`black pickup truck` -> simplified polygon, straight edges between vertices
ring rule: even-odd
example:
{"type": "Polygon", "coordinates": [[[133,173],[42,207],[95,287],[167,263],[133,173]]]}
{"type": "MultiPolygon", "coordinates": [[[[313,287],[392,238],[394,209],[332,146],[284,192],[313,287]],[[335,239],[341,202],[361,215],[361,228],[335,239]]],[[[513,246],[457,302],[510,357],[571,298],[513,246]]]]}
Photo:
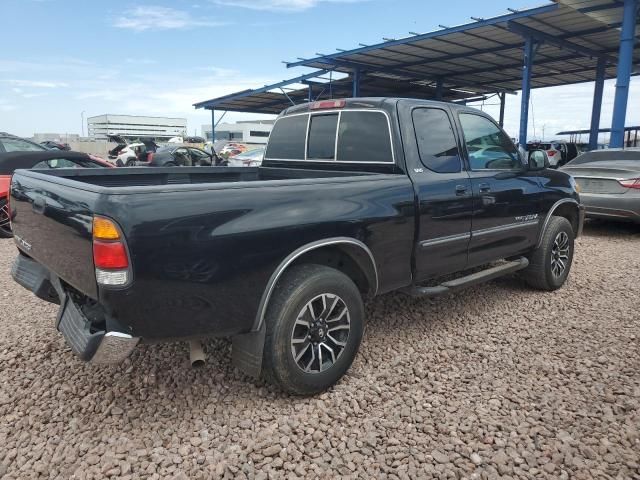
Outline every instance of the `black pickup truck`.
{"type": "Polygon", "coordinates": [[[17,171],[11,183],[11,216],[19,254],[12,269],[14,279],[42,299],[61,304],[55,325],[81,359],[98,363],[121,361],[139,341],[151,342],[231,336],[233,362],[246,373],[263,376],[291,393],[310,394],[330,387],[348,370],[359,348],[364,326],[363,299],[397,290],[416,296],[436,295],[518,271],[533,288],[550,291],[563,286],[571,267],[575,240],[581,231],[584,213],[572,177],[547,168],[545,152],[533,151],[526,160],[491,117],[475,109],[444,103],[404,99],[359,98],[316,102],[292,107],[281,113],[274,126],[261,168],[228,167],[89,170],[17,171]]]}

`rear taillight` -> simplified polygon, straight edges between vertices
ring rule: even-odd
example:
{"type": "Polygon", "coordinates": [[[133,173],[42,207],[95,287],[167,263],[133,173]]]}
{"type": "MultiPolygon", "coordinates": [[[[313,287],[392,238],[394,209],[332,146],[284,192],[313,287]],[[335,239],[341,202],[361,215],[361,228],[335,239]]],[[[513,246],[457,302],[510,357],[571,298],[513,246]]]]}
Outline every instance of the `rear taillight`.
{"type": "Polygon", "coordinates": [[[0,175],[0,197],[7,196],[9,195],[11,176],[5,175],[0,175]]]}
{"type": "Polygon", "coordinates": [[[149,154],[148,152],[147,158],[147,162],[150,163],[152,162],[154,156],[154,152],[150,152],[149,154]]]}
{"type": "Polygon", "coordinates": [[[342,99],[338,100],[331,100],[317,101],[310,104],[310,110],[327,109],[340,108],[344,108],[346,104],[346,100],[342,99]]]}
{"type": "Polygon", "coordinates": [[[620,180],[619,182],[623,187],[635,189],[640,189],[640,178],[633,178],[635,179],[620,180]]]}
{"type": "Polygon", "coordinates": [[[95,216],[93,220],[93,254],[97,283],[103,285],[119,286],[124,285],[129,281],[130,275],[130,267],[128,255],[123,235],[117,225],[111,220],[105,217],[95,216]]]}
{"type": "Polygon", "coordinates": [[[552,150],[551,151],[547,151],[548,156],[554,156],[556,153],[556,151],[552,150]]]}

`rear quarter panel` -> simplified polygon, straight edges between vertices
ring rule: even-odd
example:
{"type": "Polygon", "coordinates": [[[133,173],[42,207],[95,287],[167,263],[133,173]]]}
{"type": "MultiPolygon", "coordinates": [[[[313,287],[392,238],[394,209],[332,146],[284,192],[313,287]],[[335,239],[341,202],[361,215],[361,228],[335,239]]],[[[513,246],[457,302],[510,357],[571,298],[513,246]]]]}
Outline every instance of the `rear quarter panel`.
{"type": "Polygon", "coordinates": [[[186,190],[109,196],[107,203],[98,206],[98,213],[118,219],[127,239],[134,270],[133,286],[123,291],[101,289],[101,299],[115,317],[132,328],[133,334],[148,338],[167,338],[200,335],[224,336],[249,331],[255,322],[261,297],[274,270],[293,251],[311,242],[333,237],[352,237],[365,243],[373,253],[378,271],[380,293],[411,283],[411,258],[414,236],[414,199],[411,181],[403,174],[382,174],[365,177],[345,177],[338,179],[293,180],[243,183],[217,188],[197,188],[193,186],[186,190]]]}
{"type": "Polygon", "coordinates": [[[65,281],[82,292],[93,298],[97,298],[97,288],[93,264],[92,241],[92,216],[98,197],[97,193],[63,184],[51,182],[49,176],[41,175],[39,178],[23,175],[18,170],[12,179],[11,200],[12,225],[17,245],[25,253],[47,267],[65,281]]]}

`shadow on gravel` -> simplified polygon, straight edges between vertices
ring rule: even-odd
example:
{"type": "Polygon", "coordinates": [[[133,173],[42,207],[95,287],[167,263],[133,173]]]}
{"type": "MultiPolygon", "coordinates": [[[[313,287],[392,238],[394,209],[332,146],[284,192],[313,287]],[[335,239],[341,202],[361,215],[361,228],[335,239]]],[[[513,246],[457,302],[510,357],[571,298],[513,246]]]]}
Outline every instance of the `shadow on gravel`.
{"type": "Polygon", "coordinates": [[[620,222],[596,219],[590,219],[585,222],[583,233],[585,236],[604,237],[609,237],[613,236],[620,237],[634,237],[640,235],[640,224],[628,222],[620,222]]]}

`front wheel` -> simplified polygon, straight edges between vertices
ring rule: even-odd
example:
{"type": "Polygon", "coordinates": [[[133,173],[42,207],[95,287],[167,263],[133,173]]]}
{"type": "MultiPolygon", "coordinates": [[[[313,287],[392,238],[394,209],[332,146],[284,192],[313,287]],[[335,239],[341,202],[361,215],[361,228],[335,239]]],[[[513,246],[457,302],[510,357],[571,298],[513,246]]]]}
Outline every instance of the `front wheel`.
{"type": "Polygon", "coordinates": [[[364,309],[360,292],[352,280],[340,271],[321,265],[308,264],[292,267],[278,283],[265,317],[266,325],[266,334],[263,358],[263,373],[266,379],[292,394],[309,395],[321,392],[333,385],[344,375],[351,365],[357,353],[363,333],[364,309]]]}
{"type": "Polygon", "coordinates": [[[539,290],[553,291],[563,286],[569,274],[572,265],[574,250],[574,233],[571,224],[566,218],[553,216],[550,220],[544,233],[540,246],[529,255],[530,264],[522,273],[524,279],[531,286],[539,290]]]}
{"type": "Polygon", "coordinates": [[[13,236],[10,223],[9,211],[9,207],[7,203],[6,199],[0,199],[0,238],[10,238],[13,236]]]}

